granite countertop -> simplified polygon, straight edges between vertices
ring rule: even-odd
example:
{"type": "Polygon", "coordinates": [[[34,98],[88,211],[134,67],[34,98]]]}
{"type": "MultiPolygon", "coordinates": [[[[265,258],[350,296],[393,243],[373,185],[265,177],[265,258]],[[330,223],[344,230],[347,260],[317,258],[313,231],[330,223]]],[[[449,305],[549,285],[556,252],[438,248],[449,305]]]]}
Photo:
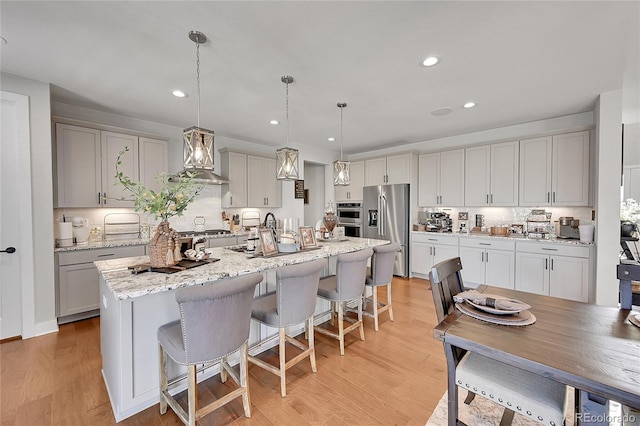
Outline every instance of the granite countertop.
{"type": "Polygon", "coordinates": [[[347,241],[320,243],[320,249],[304,251],[273,257],[248,258],[246,254],[233,251],[226,248],[216,248],[208,249],[211,253],[211,257],[221,259],[219,261],[172,274],[167,274],[155,272],[146,272],[133,275],[127,267],[148,262],[148,256],[144,256],[105,260],[95,262],[96,267],[117,299],[122,300],[172,290],[183,287],[207,283],[225,278],[282,267],[286,265],[295,264],[355,251],[374,246],[385,244],[389,241],[381,240],[350,237],[347,241]]]}
{"type": "MultiPolygon", "coordinates": [[[[53,253],[94,249],[120,247],[146,245],[150,242],[150,238],[137,238],[135,239],[109,240],[102,240],[95,242],[89,242],[88,244],[80,245],[75,245],[67,247],[56,247],[53,253]]],[[[249,231],[235,231],[229,234],[214,234],[198,235],[199,238],[211,239],[229,237],[244,236],[249,235],[249,231]]]]}
{"type": "Polygon", "coordinates": [[[461,233],[457,232],[445,233],[437,233],[422,231],[410,231],[414,234],[434,234],[440,236],[447,236],[465,238],[484,238],[497,239],[521,241],[527,241],[544,243],[589,246],[595,246],[595,242],[585,242],[575,239],[549,238],[551,239],[531,237],[526,237],[521,234],[512,234],[509,236],[500,236],[481,233],[461,233]]]}

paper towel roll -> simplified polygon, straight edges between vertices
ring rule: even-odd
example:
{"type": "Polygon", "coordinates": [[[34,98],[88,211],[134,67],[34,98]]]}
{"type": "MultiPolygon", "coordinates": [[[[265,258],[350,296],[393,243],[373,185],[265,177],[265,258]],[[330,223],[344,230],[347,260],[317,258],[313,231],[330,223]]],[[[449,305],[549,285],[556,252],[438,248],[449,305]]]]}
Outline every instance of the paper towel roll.
{"type": "Polygon", "coordinates": [[[68,239],[72,239],[73,237],[72,223],[70,222],[59,222],[58,225],[58,238],[61,240],[68,239]]]}

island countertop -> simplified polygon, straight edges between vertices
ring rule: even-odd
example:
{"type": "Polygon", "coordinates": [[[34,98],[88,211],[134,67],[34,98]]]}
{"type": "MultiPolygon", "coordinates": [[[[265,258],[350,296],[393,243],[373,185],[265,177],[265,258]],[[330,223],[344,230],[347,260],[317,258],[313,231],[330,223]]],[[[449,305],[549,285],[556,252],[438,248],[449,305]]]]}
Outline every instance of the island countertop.
{"type": "Polygon", "coordinates": [[[121,300],[139,297],[151,294],[173,290],[178,288],[207,283],[226,278],[280,267],[338,255],[388,243],[384,240],[349,237],[346,241],[334,242],[319,242],[319,248],[292,253],[281,254],[270,257],[248,258],[246,254],[233,251],[226,248],[217,248],[207,249],[212,253],[211,257],[221,259],[215,262],[171,274],[152,272],[146,272],[138,274],[132,274],[128,267],[149,262],[148,256],[143,256],[99,261],[95,262],[97,269],[116,299],[121,300]]]}

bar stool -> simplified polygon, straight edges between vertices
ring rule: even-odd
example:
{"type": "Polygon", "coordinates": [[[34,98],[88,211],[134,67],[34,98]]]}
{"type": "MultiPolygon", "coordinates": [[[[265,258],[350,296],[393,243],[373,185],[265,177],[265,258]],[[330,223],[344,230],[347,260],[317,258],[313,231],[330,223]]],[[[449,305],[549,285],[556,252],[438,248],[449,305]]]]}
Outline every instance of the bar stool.
{"type": "MultiPolygon", "coordinates": [[[[166,414],[168,404],[184,424],[192,426],[200,418],[238,397],[242,397],[245,416],[250,417],[250,404],[247,377],[247,356],[251,305],[256,285],[264,279],[260,273],[253,273],[202,286],[191,286],[177,290],[175,297],[180,309],[180,319],[164,325],[158,329],[160,372],[160,414],[166,414]],[[226,395],[203,407],[198,409],[196,364],[220,362],[220,371],[221,381],[225,383],[228,373],[239,387],[226,395]],[[187,367],[188,396],[188,413],[182,408],[174,397],[168,392],[167,363],[167,355],[177,363],[187,367]],[[240,356],[239,376],[227,361],[227,355],[239,350],[240,356]]],[[[180,376],[175,382],[185,378],[180,376]]]]}
{"type": "Polygon", "coordinates": [[[286,370],[308,357],[310,360],[312,371],[317,372],[314,344],[313,325],[313,315],[315,310],[317,290],[321,272],[327,263],[325,259],[319,259],[314,261],[280,268],[276,271],[276,290],[254,299],[251,314],[252,318],[270,327],[279,328],[279,333],[265,341],[269,341],[277,337],[279,338],[279,367],[274,366],[254,356],[249,356],[250,362],[280,377],[281,396],[286,397],[286,370]],[[307,321],[308,339],[308,346],[285,334],[285,327],[299,324],[307,321]],[[286,361],[285,349],[286,341],[303,351],[290,360],[286,361]]]}
{"type": "Polygon", "coordinates": [[[363,314],[374,318],[374,325],[375,331],[379,331],[379,314],[388,310],[390,319],[394,321],[393,315],[391,291],[391,287],[396,254],[400,249],[400,243],[394,243],[374,247],[371,262],[371,268],[368,268],[365,286],[372,288],[372,299],[373,311],[371,314],[364,309],[363,314]],[[379,286],[387,286],[387,303],[385,304],[378,301],[377,290],[379,286]]]}
{"type": "Polygon", "coordinates": [[[365,280],[366,276],[367,262],[373,253],[372,249],[367,248],[356,252],[338,255],[337,259],[336,274],[320,279],[318,291],[318,297],[331,301],[332,307],[337,304],[338,320],[338,330],[337,334],[325,328],[315,326],[315,331],[340,340],[340,353],[344,356],[344,335],[359,328],[361,340],[365,340],[362,318],[362,303],[365,280]],[[356,299],[358,303],[358,316],[356,321],[344,316],[343,303],[356,299]],[[344,329],[344,320],[354,322],[344,329]]]}

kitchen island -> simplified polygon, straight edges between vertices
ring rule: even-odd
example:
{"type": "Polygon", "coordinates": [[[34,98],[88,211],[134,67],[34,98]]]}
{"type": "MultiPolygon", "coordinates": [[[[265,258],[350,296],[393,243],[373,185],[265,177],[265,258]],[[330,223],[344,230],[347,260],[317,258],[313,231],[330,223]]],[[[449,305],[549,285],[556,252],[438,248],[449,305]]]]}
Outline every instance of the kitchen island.
{"type": "MultiPolygon", "coordinates": [[[[212,257],[221,260],[173,274],[150,272],[133,275],[128,267],[147,262],[149,257],[143,256],[94,262],[100,274],[100,298],[102,371],[116,421],[120,421],[159,402],[157,328],[166,323],[180,318],[179,309],[175,299],[175,290],[187,286],[210,284],[222,279],[260,271],[265,278],[256,291],[256,296],[275,289],[275,271],[278,267],[305,262],[321,258],[327,259],[326,275],[334,272],[336,255],[388,243],[383,240],[350,238],[346,241],[322,243],[319,248],[269,257],[248,258],[246,254],[223,248],[211,248],[212,257]]],[[[249,342],[251,355],[270,348],[259,343],[278,331],[252,321],[249,342]]],[[[182,367],[169,363],[169,377],[176,377],[185,371],[182,367]]],[[[205,379],[218,373],[218,367],[208,367],[199,377],[205,379]]],[[[318,300],[315,313],[325,312],[328,308],[328,303],[318,300]]],[[[303,327],[291,328],[291,333],[302,332],[303,327]]],[[[176,386],[175,393],[183,390],[186,386],[176,386]]]]}

